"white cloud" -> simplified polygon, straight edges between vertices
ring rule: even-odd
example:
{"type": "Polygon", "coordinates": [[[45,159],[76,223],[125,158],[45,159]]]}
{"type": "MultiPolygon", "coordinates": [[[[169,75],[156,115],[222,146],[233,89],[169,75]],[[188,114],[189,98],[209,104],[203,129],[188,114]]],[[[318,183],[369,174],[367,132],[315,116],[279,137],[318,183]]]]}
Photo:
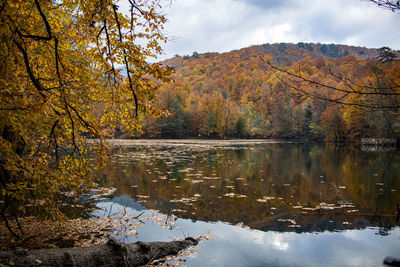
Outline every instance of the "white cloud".
{"type": "Polygon", "coordinates": [[[330,1],[314,0],[280,1],[242,0],[177,0],[172,3],[171,7],[164,10],[169,21],[166,27],[168,36],[177,37],[165,46],[166,55],[161,58],[171,57],[175,54],[190,54],[194,51],[201,52],[225,52],[256,44],[283,42],[306,42],[335,43],[371,47],[389,46],[395,49],[400,49],[400,35],[397,31],[400,27],[400,14],[384,10],[366,1],[358,0],[334,0],[330,1]]]}

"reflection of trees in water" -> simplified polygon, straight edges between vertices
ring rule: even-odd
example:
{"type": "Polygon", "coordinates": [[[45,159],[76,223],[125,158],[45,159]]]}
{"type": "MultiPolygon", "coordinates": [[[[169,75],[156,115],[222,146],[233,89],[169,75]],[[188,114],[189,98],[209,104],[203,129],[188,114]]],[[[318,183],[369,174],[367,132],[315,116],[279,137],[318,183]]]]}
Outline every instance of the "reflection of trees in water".
{"type": "Polygon", "coordinates": [[[251,227],[262,229],[283,229],[297,231],[311,231],[362,228],[368,226],[378,226],[382,221],[387,229],[396,224],[396,203],[400,198],[399,192],[400,188],[399,169],[399,157],[396,153],[374,154],[358,151],[352,147],[339,147],[315,144],[271,144],[254,146],[223,148],[170,147],[162,149],[151,147],[144,149],[136,149],[136,153],[129,153],[129,149],[121,149],[115,161],[101,174],[107,176],[106,185],[118,187],[121,194],[135,198],[148,208],[157,209],[166,214],[171,208],[180,217],[209,221],[224,221],[236,224],[242,222],[251,227]],[[297,226],[278,221],[278,218],[296,218],[297,226]],[[180,200],[198,195],[195,200],[171,202],[169,200],[180,200]],[[256,201],[266,196],[274,197],[264,202],[256,201]],[[143,200],[139,196],[150,196],[143,200]],[[323,207],[324,203],[332,206],[323,207]],[[348,203],[348,207],[341,204],[348,203]]]}

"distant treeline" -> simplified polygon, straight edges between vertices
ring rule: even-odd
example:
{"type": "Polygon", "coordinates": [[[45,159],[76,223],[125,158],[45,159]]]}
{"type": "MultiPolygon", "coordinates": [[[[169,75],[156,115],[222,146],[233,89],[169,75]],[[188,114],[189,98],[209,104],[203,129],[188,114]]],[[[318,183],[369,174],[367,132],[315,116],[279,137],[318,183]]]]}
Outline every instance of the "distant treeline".
{"type": "MultiPolygon", "coordinates": [[[[163,85],[158,95],[160,107],[168,110],[173,116],[145,119],[143,132],[140,137],[153,138],[296,138],[341,140],[365,137],[392,137],[399,132],[398,110],[381,110],[364,108],[357,106],[343,106],[331,102],[309,97],[290,88],[284,81],[290,78],[268,67],[265,61],[269,61],[294,73],[298,73],[310,79],[339,88],[343,86],[343,79],[358,86],[364,86],[389,83],[394,81],[400,84],[398,75],[399,61],[381,62],[375,58],[379,55],[375,49],[330,44],[326,45],[301,43],[295,44],[279,44],[255,46],[222,54],[214,53],[199,54],[195,52],[190,56],[177,56],[163,63],[176,68],[173,83],[163,85]]],[[[335,92],[322,87],[320,93],[334,98],[335,92]]],[[[116,135],[127,137],[126,132],[122,130],[116,135]]],[[[376,98],[377,103],[383,100],[376,98]]]]}

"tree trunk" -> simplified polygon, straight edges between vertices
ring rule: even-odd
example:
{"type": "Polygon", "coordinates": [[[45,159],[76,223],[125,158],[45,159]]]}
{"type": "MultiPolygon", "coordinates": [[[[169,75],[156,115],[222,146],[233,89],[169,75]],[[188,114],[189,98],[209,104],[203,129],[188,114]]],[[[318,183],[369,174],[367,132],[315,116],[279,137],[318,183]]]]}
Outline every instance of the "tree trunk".
{"type": "Polygon", "coordinates": [[[81,266],[89,267],[94,266],[136,266],[145,265],[156,259],[159,259],[169,255],[176,255],[182,250],[192,245],[197,245],[198,241],[189,237],[182,241],[162,242],[139,242],[129,244],[121,243],[115,240],[111,239],[104,245],[97,245],[89,247],[77,248],[53,249],[47,249],[27,251],[22,249],[11,251],[0,251],[0,263],[12,266],[81,266]]]}

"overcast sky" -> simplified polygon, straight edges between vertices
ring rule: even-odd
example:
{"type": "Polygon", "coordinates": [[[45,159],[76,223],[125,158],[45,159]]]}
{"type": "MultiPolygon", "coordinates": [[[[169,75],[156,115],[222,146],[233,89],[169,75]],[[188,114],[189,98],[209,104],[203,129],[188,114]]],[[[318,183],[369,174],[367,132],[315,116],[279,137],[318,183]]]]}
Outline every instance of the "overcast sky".
{"type": "Polygon", "coordinates": [[[165,54],[158,59],[164,59],[172,57],[176,54],[183,55],[190,55],[195,51],[200,53],[209,52],[226,52],[257,44],[285,42],[304,42],[346,44],[374,48],[388,46],[394,49],[400,49],[400,13],[394,13],[388,10],[382,9],[365,0],[172,0],[172,4],[162,10],[167,14],[168,21],[166,26],[167,34],[172,39],[164,47],[165,54]]]}

